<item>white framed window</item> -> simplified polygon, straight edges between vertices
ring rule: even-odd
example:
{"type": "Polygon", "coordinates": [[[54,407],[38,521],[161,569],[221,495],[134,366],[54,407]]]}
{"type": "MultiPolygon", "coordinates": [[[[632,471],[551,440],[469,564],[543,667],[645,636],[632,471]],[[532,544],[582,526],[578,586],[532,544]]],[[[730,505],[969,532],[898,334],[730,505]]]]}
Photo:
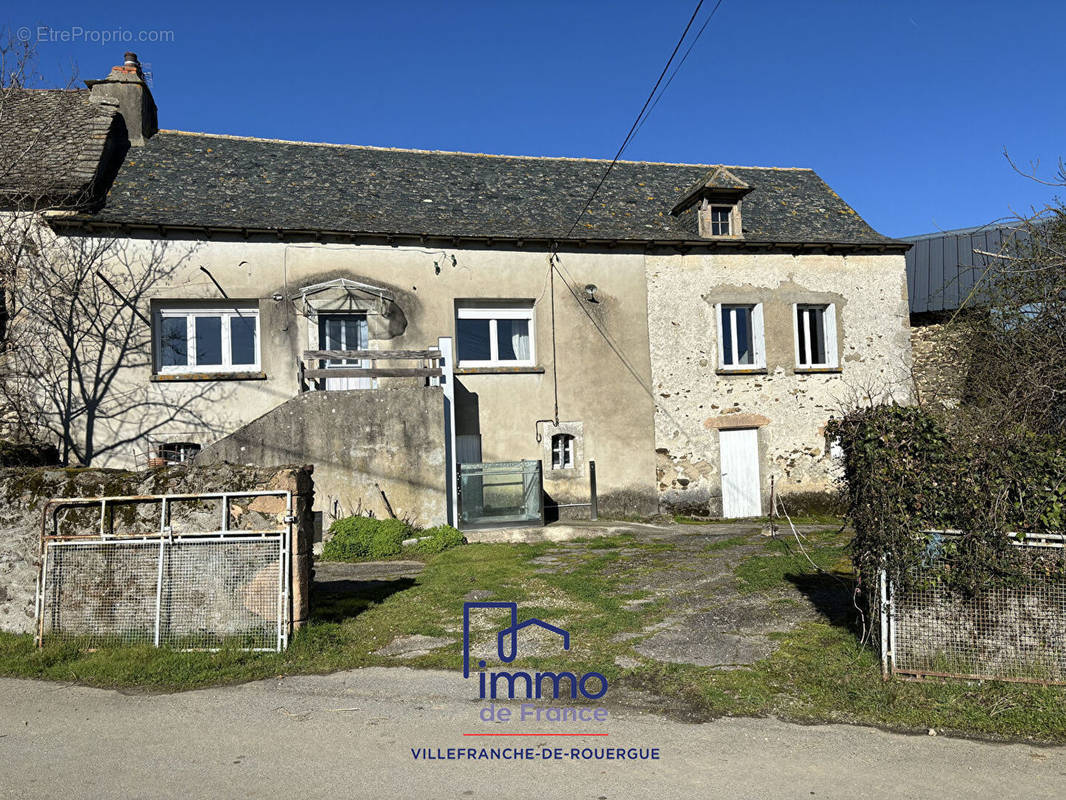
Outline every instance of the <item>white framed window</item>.
{"type": "Polygon", "coordinates": [[[163,307],[156,309],[154,322],[157,374],[179,374],[199,372],[248,372],[260,370],[260,344],[258,307],[254,304],[237,303],[214,307],[163,307]]]}
{"type": "Polygon", "coordinates": [[[485,304],[460,304],[457,309],[457,319],[456,332],[459,367],[535,366],[533,306],[531,302],[519,304],[503,304],[490,306],[485,304]]]}
{"type": "Polygon", "coordinates": [[[835,308],[834,304],[794,304],[795,336],[795,351],[797,367],[805,369],[834,368],[838,366],[835,308]]]}
{"type": "Polygon", "coordinates": [[[765,368],[763,321],[762,303],[754,304],[719,304],[716,308],[718,321],[719,343],[719,368],[726,371],[733,370],[739,371],[765,368]]]}
{"type": "Polygon", "coordinates": [[[844,452],[840,437],[838,436],[834,436],[830,437],[827,437],[827,453],[832,460],[837,461],[843,460],[844,456],[844,452]]]}
{"type": "Polygon", "coordinates": [[[574,456],[574,444],[575,438],[573,435],[565,433],[556,433],[551,438],[551,448],[552,454],[551,469],[572,469],[575,463],[574,456]]]}

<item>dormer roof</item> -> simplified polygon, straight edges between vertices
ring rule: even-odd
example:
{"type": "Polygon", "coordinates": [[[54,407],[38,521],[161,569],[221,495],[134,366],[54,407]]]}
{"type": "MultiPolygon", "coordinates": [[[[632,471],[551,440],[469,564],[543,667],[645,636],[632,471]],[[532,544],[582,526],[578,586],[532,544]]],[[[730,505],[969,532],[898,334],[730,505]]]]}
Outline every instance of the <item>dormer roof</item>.
{"type": "Polygon", "coordinates": [[[723,201],[734,203],[755,188],[742,180],[723,166],[719,165],[715,167],[688,188],[682,195],[671,211],[672,216],[677,216],[703,199],[723,201]]]}

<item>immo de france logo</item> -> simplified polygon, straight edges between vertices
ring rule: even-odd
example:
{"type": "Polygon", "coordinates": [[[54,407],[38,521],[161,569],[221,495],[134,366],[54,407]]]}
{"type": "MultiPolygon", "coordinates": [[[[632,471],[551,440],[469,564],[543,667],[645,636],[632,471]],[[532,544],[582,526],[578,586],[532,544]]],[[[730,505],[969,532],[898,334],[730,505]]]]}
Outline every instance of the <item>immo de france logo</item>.
{"type": "MultiPolygon", "coordinates": [[[[537,699],[583,698],[593,700],[603,697],[608,687],[606,677],[598,672],[588,672],[579,676],[570,670],[532,672],[487,669],[485,660],[478,660],[474,673],[479,677],[479,699],[495,699],[499,697],[537,699]]],[[[519,646],[519,631],[534,625],[560,637],[564,651],[570,649],[570,635],[568,631],[535,618],[518,621],[517,602],[465,602],[463,612],[463,677],[468,680],[471,676],[470,651],[470,610],[475,609],[507,609],[510,614],[510,624],[496,633],[497,654],[500,661],[508,665],[517,658],[519,646]]]]}

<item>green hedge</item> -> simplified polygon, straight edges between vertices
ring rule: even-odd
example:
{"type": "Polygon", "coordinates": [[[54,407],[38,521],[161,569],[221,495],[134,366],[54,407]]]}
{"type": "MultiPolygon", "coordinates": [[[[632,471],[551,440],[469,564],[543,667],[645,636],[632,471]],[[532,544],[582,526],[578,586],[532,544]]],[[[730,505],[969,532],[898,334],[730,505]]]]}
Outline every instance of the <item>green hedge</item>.
{"type": "Polygon", "coordinates": [[[402,552],[402,541],[413,536],[413,529],[403,521],[392,519],[379,519],[361,516],[352,516],[336,520],[329,528],[332,538],[323,546],[323,560],[351,561],[362,559],[376,559],[396,555],[402,552]]]}
{"type": "Polygon", "coordinates": [[[898,587],[911,584],[917,567],[927,561],[930,544],[921,531],[932,529],[962,530],[962,536],[952,540],[950,566],[941,578],[966,595],[974,595],[984,588],[1023,580],[1035,570],[1063,572],[1062,553],[1021,551],[1010,543],[1006,533],[1062,532],[1066,526],[1066,451],[1060,438],[996,426],[972,425],[960,414],[949,431],[941,420],[923,409],[890,405],[854,411],[830,423],[826,433],[839,438],[844,454],[844,469],[850,516],[855,532],[852,555],[867,592],[874,592],[873,578],[883,565],[898,587]]]}

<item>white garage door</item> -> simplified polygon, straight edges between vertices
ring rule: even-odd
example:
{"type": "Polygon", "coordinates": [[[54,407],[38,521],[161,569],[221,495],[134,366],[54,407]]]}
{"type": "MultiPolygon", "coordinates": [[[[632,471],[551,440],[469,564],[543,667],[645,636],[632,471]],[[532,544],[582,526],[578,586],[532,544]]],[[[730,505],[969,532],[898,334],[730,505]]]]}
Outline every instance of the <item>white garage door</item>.
{"type": "Polygon", "coordinates": [[[720,440],[723,517],[730,518],[752,517],[762,515],[761,502],[757,429],[720,430],[720,440]]]}

